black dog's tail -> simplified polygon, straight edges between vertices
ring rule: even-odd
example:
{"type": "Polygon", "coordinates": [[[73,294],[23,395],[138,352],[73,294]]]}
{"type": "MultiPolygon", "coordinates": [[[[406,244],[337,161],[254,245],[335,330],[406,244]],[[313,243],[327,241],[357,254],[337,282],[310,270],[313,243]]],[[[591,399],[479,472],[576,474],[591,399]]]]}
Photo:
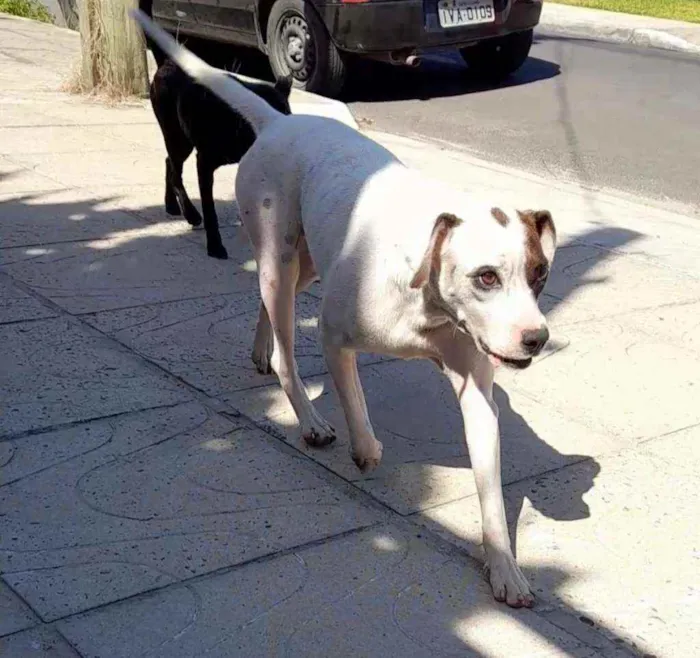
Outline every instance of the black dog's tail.
{"type": "MultiPolygon", "coordinates": [[[[147,47],[151,50],[158,68],[160,68],[168,58],[164,51],[145,33],[144,34],[147,47]]],[[[152,20],[152,8],[153,0],[139,0],[139,9],[152,20]]]]}

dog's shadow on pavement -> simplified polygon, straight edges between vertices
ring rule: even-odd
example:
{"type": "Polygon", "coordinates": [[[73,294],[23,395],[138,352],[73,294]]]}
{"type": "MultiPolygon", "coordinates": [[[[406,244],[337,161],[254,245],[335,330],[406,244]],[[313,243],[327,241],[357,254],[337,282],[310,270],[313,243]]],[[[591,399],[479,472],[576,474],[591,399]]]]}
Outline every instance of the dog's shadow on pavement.
{"type": "Polygon", "coordinates": [[[513,431],[501,432],[502,461],[506,463],[519,454],[527,453],[532,464],[553,465],[542,474],[542,480],[539,474],[528,475],[523,479],[528,481],[526,487],[514,487],[511,491],[505,490],[506,514],[510,535],[514,551],[517,557],[517,526],[527,497],[532,507],[543,516],[556,521],[575,521],[590,518],[590,510],[584,499],[585,494],[594,487],[595,479],[601,469],[600,464],[592,456],[583,454],[561,454],[538,436],[523,416],[513,409],[510,402],[510,397],[504,388],[496,385],[494,395],[499,407],[499,421],[502,427],[509,427],[513,431]],[[547,480],[551,473],[551,469],[565,468],[586,461],[585,477],[565,478],[556,478],[555,490],[547,480]]]}
{"type": "MultiPolygon", "coordinates": [[[[560,462],[560,467],[584,463],[586,467],[577,469],[577,477],[554,477],[556,492],[542,485],[549,474],[546,470],[541,482],[536,475],[530,476],[527,487],[516,487],[506,497],[506,513],[512,542],[516,544],[517,526],[526,497],[538,512],[555,521],[571,521],[582,520],[590,517],[590,510],[583,497],[593,487],[602,467],[596,459],[588,455],[567,454],[563,456],[537,435],[526,419],[513,409],[509,395],[505,389],[496,384],[494,394],[499,407],[500,416],[499,423],[502,428],[512,428],[513,431],[502,432],[502,454],[506,460],[509,453],[527,452],[533,463],[545,465],[560,462]]],[[[600,225],[559,245],[560,252],[569,249],[583,249],[587,252],[578,263],[576,276],[567,275],[568,266],[559,265],[556,258],[549,284],[557,291],[556,296],[548,295],[546,312],[548,316],[577,291],[588,286],[597,286],[605,283],[606,279],[591,274],[603,261],[614,257],[616,249],[624,249],[640,238],[641,234],[631,230],[600,225]],[[602,246],[606,249],[595,249],[602,246]]]]}

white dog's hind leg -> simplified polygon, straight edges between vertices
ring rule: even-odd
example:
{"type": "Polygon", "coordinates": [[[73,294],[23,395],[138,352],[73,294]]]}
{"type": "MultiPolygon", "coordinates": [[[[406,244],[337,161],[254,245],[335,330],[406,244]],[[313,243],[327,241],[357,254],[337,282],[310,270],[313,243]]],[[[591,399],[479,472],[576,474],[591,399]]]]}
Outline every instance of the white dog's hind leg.
{"type": "Polygon", "coordinates": [[[445,371],[457,395],[463,415],[470,460],[476,483],[482,517],[483,545],[485,551],[491,586],[496,599],[514,607],[531,606],[535,602],[527,581],[517,564],[512,553],[507,525],[502,489],[500,455],[500,440],[498,424],[498,409],[492,398],[493,378],[493,369],[486,356],[478,352],[471,339],[459,333],[455,334],[453,328],[449,327],[435,335],[435,343],[444,359],[445,371]]]}
{"type": "Polygon", "coordinates": [[[274,335],[274,344],[271,362],[272,367],[278,376],[280,383],[294,409],[300,424],[302,437],[309,445],[320,447],[332,443],[336,437],[333,429],[314,408],[301,381],[294,355],[294,313],[295,293],[299,272],[299,262],[298,253],[294,253],[291,262],[285,263],[275,262],[274,258],[261,259],[260,268],[260,282],[261,294],[274,335]]]}
{"type": "Polygon", "coordinates": [[[381,461],[383,446],[376,438],[368,416],[366,404],[358,373],[355,352],[330,345],[324,340],[324,354],[340,400],[343,408],[349,432],[352,459],[362,472],[370,471],[377,467],[381,461]]]}
{"type": "MultiPolygon", "coordinates": [[[[273,374],[271,362],[274,344],[273,334],[265,305],[261,301],[251,358],[258,372],[265,375],[273,374]]],[[[305,290],[316,278],[316,273],[305,243],[300,245],[300,264],[296,287],[296,295],[305,290]]]]}
{"type": "Polygon", "coordinates": [[[259,312],[251,358],[256,367],[257,371],[261,374],[266,375],[272,374],[272,370],[271,361],[273,349],[273,335],[268,315],[264,303],[261,302],[259,312]]]}

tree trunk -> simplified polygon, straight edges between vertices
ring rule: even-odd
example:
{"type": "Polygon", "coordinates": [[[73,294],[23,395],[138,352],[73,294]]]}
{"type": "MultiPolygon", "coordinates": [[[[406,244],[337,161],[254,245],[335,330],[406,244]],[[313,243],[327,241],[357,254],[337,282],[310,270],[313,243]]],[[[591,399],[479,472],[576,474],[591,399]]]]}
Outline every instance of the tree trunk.
{"type": "Polygon", "coordinates": [[[143,35],[140,28],[129,15],[129,10],[137,6],[137,0],[78,0],[79,27],[81,36],[81,50],[80,89],[84,92],[95,91],[105,93],[112,97],[141,96],[146,95],[148,86],[145,47],[143,35]]]}

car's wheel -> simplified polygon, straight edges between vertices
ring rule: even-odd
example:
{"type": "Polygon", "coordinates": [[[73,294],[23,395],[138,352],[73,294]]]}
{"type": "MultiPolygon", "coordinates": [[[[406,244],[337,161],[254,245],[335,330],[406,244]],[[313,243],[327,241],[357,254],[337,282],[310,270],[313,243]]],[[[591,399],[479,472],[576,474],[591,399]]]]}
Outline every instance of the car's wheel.
{"type": "Polygon", "coordinates": [[[499,81],[504,79],[521,67],[528,57],[533,39],[533,29],[485,40],[475,45],[461,49],[460,53],[468,66],[471,73],[482,79],[494,81],[499,81]]]}
{"type": "Polygon", "coordinates": [[[329,96],[337,95],[342,88],[345,78],[346,69],[342,56],[331,40],[322,22],[309,2],[302,0],[277,0],[270,13],[267,26],[267,37],[268,55],[273,73],[279,77],[293,76],[294,86],[307,91],[329,96]]]}

